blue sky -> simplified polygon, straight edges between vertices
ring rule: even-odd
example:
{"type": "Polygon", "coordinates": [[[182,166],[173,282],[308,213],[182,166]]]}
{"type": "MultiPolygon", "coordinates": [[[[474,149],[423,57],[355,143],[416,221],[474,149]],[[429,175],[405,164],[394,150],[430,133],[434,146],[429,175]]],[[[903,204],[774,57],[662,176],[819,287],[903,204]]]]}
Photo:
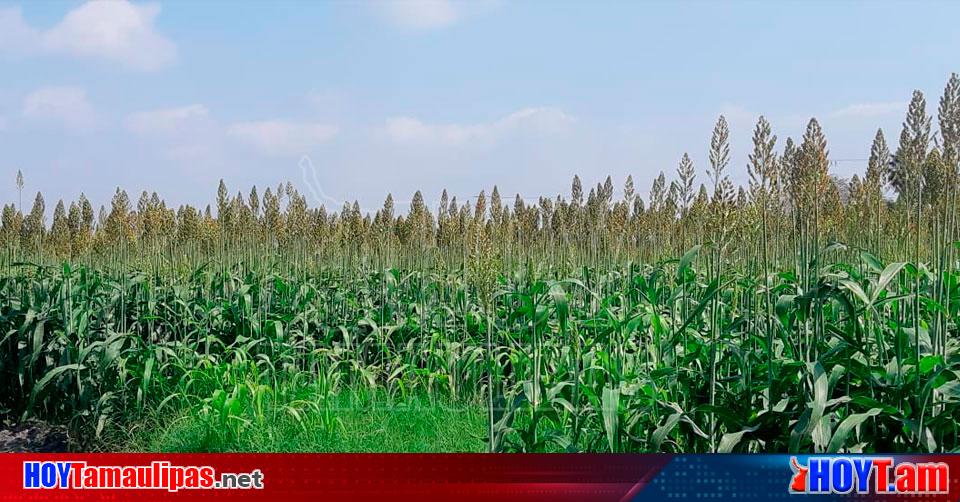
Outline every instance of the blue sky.
{"type": "Polygon", "coordinates": [[[799,136],[811,115],[819,118],[827,134],[835,173],[847,176],[862,169],[876,128],[882,127],[893,146],[912,90],[923,90],[932,114],[949,73],[960,71],[959,3],[839,2],[591,2],[410,0],[355,2],[174,2],[166,3],[0,2],[0,181],[0,200],[16,201],[15,172],[21,168],[27,180],[25,201],[42,189],[51,212],[57,198],[75,199],[82,190],[97,204],[105,203],[118,185],[136,198],[141,190],[156,191],[170,203],[212,203],[220,177],[232,191],[295,182],[314,204],[359,199],[363,208],[378,208],[388,191],[403,202],[418,188],[433,201],[445,187],[462,200],[496,184],[504,195],[519,193],[529,197],[567,192],[574,173],[593,184],[611,175],[619,187],[630,173],[644,195],[659,170],[672,174],[681,155],[689,151],[703,179],[710,133],[717,116],[724,113],[732,127],[732,178],[743,183],[752,127],[761,113],[769,119],[780,139],[799,136]]]}

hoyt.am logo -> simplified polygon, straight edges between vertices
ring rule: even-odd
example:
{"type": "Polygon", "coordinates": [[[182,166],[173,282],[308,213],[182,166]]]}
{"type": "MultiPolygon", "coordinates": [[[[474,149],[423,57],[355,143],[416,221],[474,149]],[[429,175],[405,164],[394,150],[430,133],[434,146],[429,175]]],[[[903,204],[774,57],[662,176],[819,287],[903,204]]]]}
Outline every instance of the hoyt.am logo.
{"type": "Polygon", "coordinates": [[[941,462],[896,462],[893,457],[812,457],[807,457],[805,465],[801,465],[796,457],[791,457],[790,464],[793,474],[789,487],[790,494],[846,494],[850,493],[865,494],[948,494],[950,480],[948,464],[941,462]]]}

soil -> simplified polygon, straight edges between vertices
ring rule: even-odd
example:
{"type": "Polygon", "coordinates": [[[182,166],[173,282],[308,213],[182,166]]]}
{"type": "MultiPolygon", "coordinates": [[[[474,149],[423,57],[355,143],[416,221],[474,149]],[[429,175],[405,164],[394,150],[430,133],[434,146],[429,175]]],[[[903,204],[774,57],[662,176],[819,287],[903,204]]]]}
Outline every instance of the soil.
{"type": "Polygon", "coordinates": [[[0,452],[58,453],[57,452],[68,452],[68,436],[65,427],[53,426],[37,421],[29,421],[11,426],[0,426],[0,452]]]}

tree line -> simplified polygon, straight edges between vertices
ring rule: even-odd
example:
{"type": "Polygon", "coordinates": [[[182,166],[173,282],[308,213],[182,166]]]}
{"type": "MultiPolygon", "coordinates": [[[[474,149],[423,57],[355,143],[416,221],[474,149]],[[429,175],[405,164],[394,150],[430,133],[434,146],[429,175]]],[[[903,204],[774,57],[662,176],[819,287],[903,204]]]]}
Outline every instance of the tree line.
{"type": "Polygon", "coordinates": [[[748,185],[736,187],[729,178],[729,128],[724,116],[719,117],[711,137],[705,180],[700,181],[690,155],[683,154],[670,181],[663,171],[653,181],[646,199],[639,194],[630,175],[617,194],[611,177],[588,189],[574,176],[568,196],[544,197],[533,204],[517,195],[513,202],[502,198],[496,186],[463,203],[443,192],[436,207],[429,207],[417,190],[406,214],[397,214],[391,194],[374,214],[362,212],[356,200],[337,209],[311,207],[291,183],[231,196],[221,179],[215,203],[202,209],[187,205],[171,208],[155,193],[142,192],[134,205],[126,192],[118,187],[109,206],[95,210],[84,194],[72,202],[57,201],[48,226],[44,196],[38,192],[28,213],[22,211],[23,176],[19,171],[16,182],[21,201],[4,205],[0,222],[0,241],[9,256],[62,260],[96,259],[121,249],[174,254],[183,249],[221,250],[250,246],[280,250],[294,249],[350,256],[421,256],[429,252],[466,259],[481,251],[505,259],[540,253],[591,259],[658,259],[676,255],[697,244],[712,244],[724,250],[726,257],[763,258],[763,263],[815,256],[825,244],[835,241],[889,255],[949,259],[949,244],[957,239],[958,160],[960,156],[960,77],[952,74],[937,107],[935,130],[923,93],[914,91],[895,150],[891,152],[882,129],[874,137],[865,174],[843,179],[831,175],[827,140],[817,120],[811,118],[801,139],[786,138],[781,147],[770,123],[762,116],[757,120],[747,166],[748,185]]]}

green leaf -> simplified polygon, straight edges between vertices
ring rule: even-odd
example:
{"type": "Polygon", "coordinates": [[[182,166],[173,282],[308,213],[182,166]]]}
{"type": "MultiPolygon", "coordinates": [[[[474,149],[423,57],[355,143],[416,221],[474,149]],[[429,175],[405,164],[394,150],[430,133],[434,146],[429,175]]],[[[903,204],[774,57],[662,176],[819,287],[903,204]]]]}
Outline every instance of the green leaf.
{"type": "Polygon", "coordinates": [[[809,437],[814,440],[815,446],[826,446],[817,444],[818,440],[824,440],[821,430],[815,436],[815,431],[822,427],[821,421],[827,404],[829,385],[828,377],[820,363],[814,363],[807,363],[807,367],[812,375],[812,398],[807,409],[798,421],[791,434],[791,451],[796,451],[804,437],[809,437]]]}
{"type": "Polygon", "coordinates": [[[651,437],[651,449],[654,451],[660,451],[660,447],[663,441],[679,422],[682,416],[682,413],[674,413],[667,417],[662,425],[659,426],[653,433],[651,437]]]}
{"type": "Polygon", "coordinates": [[[850,280],[841,280],[840,285],[851,292],[866,305],[870,305],[872,303],[867,295],[860,286],[860,285],[850,280]]]}
{"type": "Polygon", "coordinates": [[[869,418],[880,414],[883,410],[879,408],[873,408],[866,412],[851,415],[846,418],[839,424],[834,432],[830,442],[827,448],[827,453],[837,453],[845,444],[848,437],[853,430],[869,418]]]}
{"type": "Polygon", "coordinates": [[[943,396],[946,401],[951,402],[960,402],[960,381],[956,380],[952,380],[945,383],[935,389],[939,393],[943,396]]]}
{"type": "Polygon", "coordinates": [[[619,389],[615,389],[610,387],[604,387],[602,394],[602,408],[603,422],[608,443],[611,453],[616,451],[617,438],[619,433],[618,426],[619,389]]]}
{"type": "Polygon", "coordinates": [[[894,416],[899,414],[899,412],[895,407],[884,404],[868,396],[862,395],[853,397],[850,401],[851,403],[867,409],[874,408],[880,408],[883,413],[889,415],[894,416]]]}
{"type": "Polygon", "coordinates": [[[879,258],[868,252],[862,251],[860,255],[863,260],[873,271],[878,273],[882,271],[884,267],[882,263],[879,258]]]}
{"type": "Polygon", "coordinates": [[[920,362],[919,367],[921,374],[928,374],[936,367],[943,364],[943,360],[942,356],[936,355],[929,355],[921,358],[920,362]]]}
{"type": "Polygon", "coordinates": [[[55,368],[44,375],[34,387],[30,395],[29,402],[25,416],[33,406],[37,397],[44,389],[48,385],[56,378],[67,371],[81,371],[86,367],[78,364],[69,364],[55,368]]]}
{"type": "Polygon", "coordinates": [[[567,315],[569,308],[567,295],[560,282],[555,282],[550,287],[549,294],[556,308],[558,317],[562,323],[566,322],[567,315]]]}
{"type": "Polygon", "coordinates": [[[887,266],[881,273],[877,286],[872,295],[870,303],[874,303],[882,292],[885,291],[892,279],[906,266],[906,262],[895,262],[887,266]]]}
{"type": "Polygon", "coordinates": [[[678,265],[678,278],[682,278],[684,272],[690,267],[692,263],[697,257],[702,247],[701,245],[696,245],[688,250],[681,258],[678,265]]]}
{"type": "Polygon", "coordinates": [[[30,355],[30,366],[35,365],[42,351],[45,322],[44,320],[39,320],[33,330],[32,343],[32,351],[30,355]]]}
{"type": "Polygon", "coordinates": [[[794,307],[796,296],[794,295],[781,295],[777,300],[775,307],[775,312],[784,327],[788,326],[789,316],[790,310],[794,307]]]}
{"type": "Polygon", "coordinates": [[[720,453],[731,453],[733,450],[742,439],[745,434],[756,431],[759,427],[759,425],[755,426],[747,427],[737,432],[724,434],[721,439],[717,452],[720,453]]]}

